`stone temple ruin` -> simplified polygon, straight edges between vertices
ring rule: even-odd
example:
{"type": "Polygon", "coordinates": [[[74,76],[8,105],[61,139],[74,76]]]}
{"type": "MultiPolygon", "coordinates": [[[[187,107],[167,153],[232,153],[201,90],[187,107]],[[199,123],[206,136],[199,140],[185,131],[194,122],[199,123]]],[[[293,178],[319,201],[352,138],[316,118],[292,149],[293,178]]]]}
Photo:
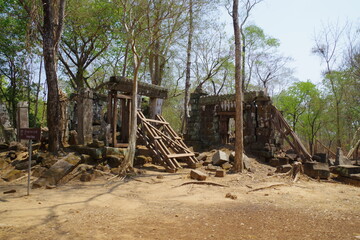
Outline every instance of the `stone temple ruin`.
{"type": "MultiPolygon", "coordinates": [[[[153,162],[164,166],[167,171],[174,172],[183,166],[182,162],[193,169],[203,164],[196,152],[204,151],[227,144],[233,145],[235,133],[235,95],[221,95],[209,96],[198,88],[190,97],[190,116],[188,120],[187,131],[183,138],[178,135],[161,115],[163,102],[167,95],[167,89],[155,85],[138,82],[138,98],[139,106],[137,111],[138,121],[137,135],[138,139],[138,150],[151,157],[153,162]],[[154,106],[155,112],[149,114],[148,103],[142,108],[142,96],[146,96],[150,105],[154,106]]],[[[71,97],[71,101],[63,100],[66,118],[63,131],[65,141],[74,151],[88,156],[96,161],[107,159],[108,163],[116,162],[117,167],[122,160],[115,156],[119,154],[123,156],[129,140],[129,123],[131,107],[132,80],[121,77],[111,77],[110,81],[102,85],[108,91],[108,95],[95,93],[88,89],[83,90],[71,97]]],[[[251,154],[279,169],[291,169],[291,164],[296,161],[303,163],[305,173],[313,177],[328,178],[330,174],[329,163],[329,157],[325,154],[320,154],[314,157],[310,155],[296,134],[290,127],[280,113],[272,103],[271,98],[263,91],[245,92],[243,101],[244,131],[244,146],[246,154],[251,154]],[[285,140],[292,151],[283,152],[285,140]]],[[[344,172],[348,175],[353,174],[360,174],[360,167],[355,166],[337,168],[340,173],[344,172]]],[[[340,150],[337,156],[337,165],[344,165],[343,157],[340,150]]],[[[219,153],[219,160],[221,160],[223,154],[219,153]]],[[[87,161],[85,156],[83,161],[87,161]]]]}

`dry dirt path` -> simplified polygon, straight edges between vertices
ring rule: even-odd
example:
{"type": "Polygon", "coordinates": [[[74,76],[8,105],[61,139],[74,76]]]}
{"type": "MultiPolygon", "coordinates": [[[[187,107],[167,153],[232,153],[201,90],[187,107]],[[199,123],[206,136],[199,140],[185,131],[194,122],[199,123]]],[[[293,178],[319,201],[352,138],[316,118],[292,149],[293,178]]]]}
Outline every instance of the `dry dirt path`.
{"type": "Polygon", "coordinates": [[[175,175],[148,169],[145,174],[123,181],[117,179],[109,182],[105,179],[97,179],[93,182],[85,183],[74,181],[54,189],[37,189],[32,191],[30,196],[26,196],[25,180],[18,183],[0,183],[0,239],[303,239],[360,239],[360,188],[337,183],[319,182],[302,178],[295,184],[285,177],[269,177],[254,174],[228,175],[224,178],[210,177],[209,181],[225,185],[227,187],[191,184],[179,186],[192,180],[187,178],[189,170],[185,169],[175,175]],[[16,188],[16,193],[6,195],[1,192],[16,188]],[[224,198],[227,193],[236,195],[237,199],[224,198]],[[164,178],[156,178],[159,174],[164,178]]]}

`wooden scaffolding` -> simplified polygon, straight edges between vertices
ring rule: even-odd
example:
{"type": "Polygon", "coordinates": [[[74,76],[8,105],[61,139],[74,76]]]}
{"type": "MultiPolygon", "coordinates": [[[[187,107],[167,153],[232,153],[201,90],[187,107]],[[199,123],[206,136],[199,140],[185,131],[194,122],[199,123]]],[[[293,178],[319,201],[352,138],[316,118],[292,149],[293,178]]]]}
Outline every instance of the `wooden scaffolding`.
{"type": "Polygon", "coordinates": [[[291,128],[284,118],[280,112],[276,107],[272,105],[271,113],[272,115],[272,122],[273,126],[275,126],[276,130],[280,133],[281,137],[285,139],[292,148],[300,155],[303,160],[308,161],[312,161],[311,156],[308,152],[305,147],[302,143],[300,139],[297,135],[291,128]]]}
{"type": "Polygon", "coordinates": [[[187,163],[188,167],[195,168],[198,161],[195,157],[194,153],[190,151],[183,141],[171,127],[165,120],[162,116],[158,115],[157,114],[156,119],[147,119],[140,110],[138,113],[139,125],[137,133],[138,137],[142,140],[153,155],[157,156],[158,162],[164,166],[168,170],[175,171],[182,167],[178,161],[178,160],[182,160],[187,163]]]}

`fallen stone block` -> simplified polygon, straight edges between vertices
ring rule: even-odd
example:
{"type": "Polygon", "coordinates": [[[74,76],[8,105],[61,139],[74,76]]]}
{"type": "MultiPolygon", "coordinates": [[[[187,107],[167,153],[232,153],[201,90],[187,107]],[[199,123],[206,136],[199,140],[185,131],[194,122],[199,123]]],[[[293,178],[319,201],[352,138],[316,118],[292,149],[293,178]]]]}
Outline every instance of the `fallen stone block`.
{"type": "Polygon", "coordinates": [[[198,170],[191,170],[190,173],[190,177],[193,179],[197,180],[202,181],[206,180],[207,176],[207,174],[202,172],[198,170]]]}
{"type": "Polygon", "coordinates": [[[205,161],[207,157],[207,154],[205,153],[200,153],[202,154],[198,154],[200,155],[196,157],[198,161],[205,161]]]}
{"type": "Polygon", "coordinates": [[[327,163],[311,162],[307,162],[303,164],[304,168],[304,173],[309,176],[313,178],[328,179],[330,176],[330,171],[329,167],[327,163]]]}
{"type": "Polygon", "coordinates": [[[55,185],[66,175],[74,168],[74,165],[73,165],[68,162],[64,160],[58,160],[58,161],[42,174],[42,176],[37,179],[32,185],[32,188],[36,188],[43,187],[47,185],[55,185]]]}
{"type": "Polygon", "coordinates": [[[219,166],[225,163],[225,162],[229,162],[229,157],[225,152],[221,151],[218,151],[213,155],[212,160],[213,165],[219,166]]]}
{"type": "Polygon", "coordinates": [[[348,165],[339,165],[332,168],[333,172],[345,177],[349,177],[353,174],[360,174],[360,166],[348,165]]]}
{"type": "Polygon", "coordinates": [[[350,178],[357,180],[359,180],[360,182],[360,173],[356,173],[358,174],[350,174],[350,178]]]}
{"type": "Polygon", "coordinates": [[[278,173],[285,173],[289,172],[292,168],[293,167],[289,164],[285,164],[287,165],[282,165],[278,166],[275,172],[278,173]]]}
{"type": "Polygon", "coordinates": [[[337,148],[335,163],[333,164],[335,165],[352,165],[351,159],[350,161],[346,156],[345,157],[340,147],[337,148]]]}
{"type": "Polygon", "coordinates": [[[224,169],[218,169],[217,171],[216,169],[215,177],[225,177],[226,173],[224,169]]]}
{"type": "Polygon", "coordinates": [[[25,175],[21,170],[17,170],[16,169],[12,170],[3,175],[2,178],[3,180],[9,182],[19,178],[25,175]]]}

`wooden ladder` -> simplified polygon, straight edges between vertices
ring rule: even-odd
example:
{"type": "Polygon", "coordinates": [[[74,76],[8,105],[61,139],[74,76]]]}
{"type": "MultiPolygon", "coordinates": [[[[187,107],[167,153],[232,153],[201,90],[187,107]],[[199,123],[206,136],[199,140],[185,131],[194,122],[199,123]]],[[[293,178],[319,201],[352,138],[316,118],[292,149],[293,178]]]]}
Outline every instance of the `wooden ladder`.
{"type": "Polygon", "coordinates": [[[281,135],[289,144],[301,157],[304,160],[312,161],[311,156],[308,152],[305,147],[302,143],[300,139],[297,135],[291,128],[280,112],[276,107],[272,105],[272,110],[271,108],[272,116],[272,122],[273,124],[281,135]]]}
{"type": "Polygon", "coordinates": [[[158,162],[162,164],[167,170],[175,171],[181,167],[178,161],[181,159],[185,161],[190,168],[195,168],[198,161],[195,157],[195,154],[191,151],[188,148],[183,141],[171,127],[169,123],[161,116],[157,114],[156,119],[147,119],[140,110],[138,112],[139,126],[137,132],[138,138],[142,139],[149,150],[158,158],[158,162]]]}

